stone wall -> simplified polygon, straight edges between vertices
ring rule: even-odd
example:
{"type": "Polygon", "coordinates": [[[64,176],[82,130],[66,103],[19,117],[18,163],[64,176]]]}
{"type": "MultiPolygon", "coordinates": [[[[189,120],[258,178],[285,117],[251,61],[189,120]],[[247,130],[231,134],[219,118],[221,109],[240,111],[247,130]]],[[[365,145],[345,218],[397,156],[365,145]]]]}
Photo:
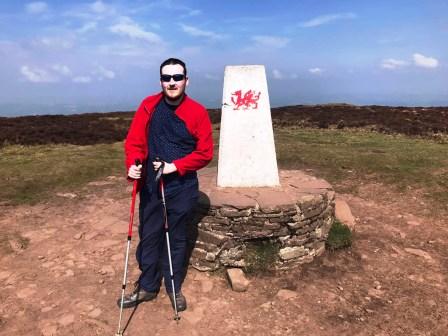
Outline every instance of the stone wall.
{"type": "Polygon", "coordinates": [[[231,267],[244,267],[248,265],[247,245],[255,241],[268,240],[280,246],[275,267],[281,269],[312,261],[313,257],[321,255],[325,250],[325,241],[334,219],[334,193],[329,184],[298,171],[287,171],[280,173],[282,184],[281,188],[254,188],[248,189],[207,187],[207,177],[201,179],[205,186],[196,210],[191,232],[195,242],[190,261],[191,265],[200,270],[215,270],[222,266],[231,267]]]}

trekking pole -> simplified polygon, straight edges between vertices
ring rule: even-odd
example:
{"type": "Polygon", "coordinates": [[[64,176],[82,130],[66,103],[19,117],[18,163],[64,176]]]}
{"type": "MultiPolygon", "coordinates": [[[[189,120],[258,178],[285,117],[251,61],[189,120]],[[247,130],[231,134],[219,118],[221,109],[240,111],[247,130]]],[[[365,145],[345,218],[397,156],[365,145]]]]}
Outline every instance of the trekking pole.
{"type": "MultiPolygon", "coordinates": [[[[127,278],[127,271],[128,267],[129,253],[132,237],[132,229],[134,220],[134,216],[135,202],[137,190],[138,180],[134,180],[133,183],[132,198],[130,212],[130,217],[128,229],[127,245],[124,270],[121,299],[119,319],[118,325],[118,329],[116,335],[117,336],[123,336],[123,331],[121,331],[121,325],[123,309],[123,304],[127,278]]],[[[135,160],[135,165],[138,166],[141,164],[140,160],[135,160]]]]}
{"type": "MultiPolygon", "coordinates": [[[[164,211],[164,222],[165,220],[164,226],[166,237],[168,255],[170,272],[171,283],[172,287],[172,291],[174,307],[175,314],[174,319],[177,323],[180,319],[178,312],[177,303],[175,289],[174,280],[173,267],[171,253],[169,234],[168,226],[167,211],[165,198],[163,178],[162,177],[164,165],[164,162],[161,162],[161,165],[159,169],[159,173],[157,174],[157,178],[160,178],[160,189],[162,198],[162,202],[164,211]]],[[[157,157],[155,161],[160,161],[157,157]]]]}

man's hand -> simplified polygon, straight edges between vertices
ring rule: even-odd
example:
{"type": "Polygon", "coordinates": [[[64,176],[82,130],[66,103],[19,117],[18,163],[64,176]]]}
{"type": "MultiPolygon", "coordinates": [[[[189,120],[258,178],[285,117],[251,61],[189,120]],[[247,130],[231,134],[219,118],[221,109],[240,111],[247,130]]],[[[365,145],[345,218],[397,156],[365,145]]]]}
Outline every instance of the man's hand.
{"type": "Polygon", "coordinates": [[[132,178],[133,179],[139,179],[141,178],[141,174],[142,166],[141,164],[137,166],[135,165],[131,165],[128,171],[128,177],[132,178]]]}
{"type": "MultiPolygon", "coordinates": [[[[177,168],[174,163],[168,163],[164,162],[163,174],[166,175],[177,171],[177,168]]],[[[162,163],[163,162],[158,161],[154,161],[153,164],[154,170],[157,171],[160,167],[162,163]]]]}

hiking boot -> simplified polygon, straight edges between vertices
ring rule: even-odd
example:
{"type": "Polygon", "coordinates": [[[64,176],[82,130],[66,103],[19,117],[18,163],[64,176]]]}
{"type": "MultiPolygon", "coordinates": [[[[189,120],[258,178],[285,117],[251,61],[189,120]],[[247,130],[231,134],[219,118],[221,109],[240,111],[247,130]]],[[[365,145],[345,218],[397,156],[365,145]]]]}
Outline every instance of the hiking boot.
{"type": "MultiPolygon", "coordinates": [[[[123,308],[131,308],[136,306],[142,302],[146,301],[150,301],[156,298],[158,293],[156,292],[150,292],[143,289],[137,284],[132,294],[125,295],[123,301],[123,308]]],[[[121,299],[120,297],[117,301],[117,305],[121,308],[121,299]]]]}
{"type": "MultiPolygon", "coordinates": [[[[187,309],[187,304],[185,296],[181,293],[183,292],[179,292],[175,294],[176,299],[177,311],[179,312],[183,311],[187,309]]],[[[174,304],[173,293],[168,293],[173,309],[174,309],[174,304]]]]}

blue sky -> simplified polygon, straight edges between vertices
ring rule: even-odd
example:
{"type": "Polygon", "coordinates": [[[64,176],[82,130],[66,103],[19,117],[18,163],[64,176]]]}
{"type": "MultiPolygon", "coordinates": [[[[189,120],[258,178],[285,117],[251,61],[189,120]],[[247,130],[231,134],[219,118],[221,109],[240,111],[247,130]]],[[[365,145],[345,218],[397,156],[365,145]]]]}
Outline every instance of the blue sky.
{"type": "Polygon", "coordinates": [[[167,57],[179,57],[187,62],[190,80],[188,93],[208,107],[219,107],[222,96],[223,74],[225,65],[263,64],[266,68],[272,106],[337,102],[394,105],[448,105],[448,2],[444,0],[312,0],[290,1],[283,0],[177,1],[122,0],[118,1],[3,1],[0,6],[0,115],[80,112],[100,110],[133,110],[145,96],[159,90],[158,65],[167,57]]]}

